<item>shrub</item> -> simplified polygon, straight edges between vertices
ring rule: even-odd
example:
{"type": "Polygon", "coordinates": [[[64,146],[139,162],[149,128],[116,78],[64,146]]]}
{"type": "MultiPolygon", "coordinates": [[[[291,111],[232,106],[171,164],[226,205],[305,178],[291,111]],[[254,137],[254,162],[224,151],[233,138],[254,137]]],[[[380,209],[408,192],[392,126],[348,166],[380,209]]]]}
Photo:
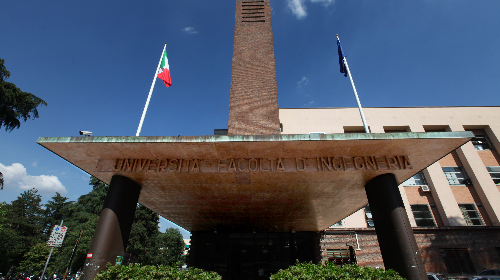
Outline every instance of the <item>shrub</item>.
{"type": "Polygon", "coordinates": [[[220,280],[223,278],[215,272],[206,272],[200,269],[194,268],[190,268],[187,270],[180,270],[180,265],[168,266],[156,266],[148,265],[144,266],[140,264],[120,265],[107,264],[107,269],[102,271],[96,276],[95,280],[133,280],[156,279],[203,280],[220,280]]]}
{"type": "Polygon", "coordinates": [[[382,269],[377,269],[366,267],[361,267],[357,265],[350,265],[338,266],[332,263],[325,264],[327,265],[307,263],[298,263],[294,266],[292,266],[285,270],[281,270],[275,274],[271,275],[271,280],[292,279],[303,280],[310,279],[319,280],[317,279],[326,280],[352,280],[356,279],[375,280],[403,280],[406,279],[402,277],[395,271],[390,269],[386,271],[382,269]]]}

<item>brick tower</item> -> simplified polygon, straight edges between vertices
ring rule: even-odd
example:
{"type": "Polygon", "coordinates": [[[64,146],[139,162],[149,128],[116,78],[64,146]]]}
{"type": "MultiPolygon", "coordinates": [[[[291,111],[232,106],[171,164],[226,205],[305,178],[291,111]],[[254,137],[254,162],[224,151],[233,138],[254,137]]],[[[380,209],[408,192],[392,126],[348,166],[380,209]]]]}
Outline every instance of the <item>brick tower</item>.
{"type": "Polygon", "coordinates": [[[228,135],[259,135],[280,134],[276,75],[271,15],[270,0],[236,0],[235,26],[233,52],[228,129],[228,135]]]}

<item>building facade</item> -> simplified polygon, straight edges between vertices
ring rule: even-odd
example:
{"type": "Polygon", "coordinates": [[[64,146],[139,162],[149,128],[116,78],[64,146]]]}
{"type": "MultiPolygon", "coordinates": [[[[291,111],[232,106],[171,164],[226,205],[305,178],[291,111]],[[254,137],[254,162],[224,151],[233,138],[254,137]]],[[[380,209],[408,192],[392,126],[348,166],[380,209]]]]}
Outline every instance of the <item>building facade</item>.
{"type": "MultiPolygon", "coordinates": [[[[473,274],[484,269],[500,268],[500,154],[500,107],[414,107],[410,108],[363,108],[371,133],[443,132],[448,131],[473,131],[475,138],[422,171],[400,185],[399,189],[427,271],[438,272],[446,275],[473,274]]],[[[333,261],[339,263],[355,262],[363,266],[384,267],[371,215],[369,204],[326,230],[321,243],[323,261],[333,261]]],[[[364,133],[358,108],[327,108],[293,109],[284,108],[279,110],[282,134],[331,133],[364,133]]]]}

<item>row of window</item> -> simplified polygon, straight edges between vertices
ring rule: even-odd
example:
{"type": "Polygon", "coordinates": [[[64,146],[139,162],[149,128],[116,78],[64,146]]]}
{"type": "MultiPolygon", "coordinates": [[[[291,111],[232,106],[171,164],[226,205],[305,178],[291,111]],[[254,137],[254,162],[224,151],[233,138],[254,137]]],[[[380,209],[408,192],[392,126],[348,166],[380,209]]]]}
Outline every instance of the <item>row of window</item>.
{"type": "MultiPolygon", "coordinates": [[[[413,214],[417,227],[436,227],[436,223],[434,217],[430,208],[428,204],[416,204],[411,206],[411,210],[413,214]]],[[[471,226],[478,225],[485,225],[478,210],[477,209],[475,204],[459,204],[459,207],[465,220],[467,224],[471,226]]],[[[369,204],[364,208],[366,221],[368,227],[374,227],[374,224],[369,204]]]]}
{"type": "MultiPolygon", "coordinates": [[[[448,181],[449,185],[466,185],[471,184],[471,182],[465,171],[462,167],[442,167],[443,172],[448,181]]],[[[407,186],[424,185],[428,185],[424,175],[422,171],[410,178],[403,183],[403,185],[407,186]]],[[[495,184],[500,184],[500,166],[487,166],[486,168],[495,184]]]]}
{"type": "MultiPolygon", "coordinates": [[[[471,139],[472,144],[474,145],[475,149],[479,151],[490,150],[494,150],[492,145],[491,142],[486,134],[476,134],[475,132],[475,136],[471,139]]],[[[364,129],[352,131],[347,131],[345,127],[344,128],[344,133],[365,133],[364,129]]],[[[309,134],[325,134],[325,132],[309,132],[309,134]]],[[[283,132],[283,123],[280,123],[280,132],[283,132]]],[[[385,131],[388,132],[407,132],[405,131],[394,131],[390,130],[392,131],[385,131]]]]}
{"type": "Polygon", "coordinates": [[[490,141],[488,137],[484,134],[475,134],[475,137],[471,139],[471,141],[474,146],[478,151],[487,150],[493,150],[493,146],[490,141]]]}

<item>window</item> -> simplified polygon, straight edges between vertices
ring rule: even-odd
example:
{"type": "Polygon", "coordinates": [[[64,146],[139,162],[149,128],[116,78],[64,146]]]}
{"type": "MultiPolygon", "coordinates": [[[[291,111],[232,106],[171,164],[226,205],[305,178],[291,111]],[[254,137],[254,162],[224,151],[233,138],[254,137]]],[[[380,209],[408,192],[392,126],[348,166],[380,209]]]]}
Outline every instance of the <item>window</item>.
{"type": "Polygon", "coordinates": [[[370,208],[370,206],[368,205],[364,207],[365,215],[368,228],[369,227],[374,227],[374,223],[372,218],[372,214],[370,208]]]}
{"type": "Polygon", "coordinates": [[[422,171],[419,172],[404,182],[403,181],[403,185],[408,186],[423,185],[427,185],[427,183],[424,175],[422,171]]]}
{"type": "Polygon", "coordinates": [[[329,228],[339,227],[343,226],[343,220],[341,220],[331,226],[329,228]]]}
{"type": "Polygon", "coordinates": [[[228,129],[214,129],[214,135],[228,135],[228,129]]]}
{"type": "Polygon", "coordinates": [[[466,181],[468,178],[465,172],[462,167],[442,167],[442,169],[450,185],[463,185],[467,183],[466,181]]]}
{"type": "Polygon", "coordinates": [[[471,141],[476,149],[476,150],[480,151],[485,150],[493,150],[492,147],[491,143],[488,138],[485,134],[475,134],[475,138],[474,136],[471,141]]]}
{"type": "Polygon", "coordinates": [[[467,225],[482,225],[484,224],[481,217],[474,204],[459,204],[459,207],[466,221],[467,225]]]}
{"type": "Polygon", "coordinates": [[[416,205],[411,205],[411,209],[418,227],[436,227],[435,222],[432,214],[428,205],[426,204],[418,204],[416,205]]]}
{"type": "Polygon", "coordinates": [[[475,274],[476,272],[469,254],[466,248],[440,248],[441,255],[444,261],[448,273],[467,274],[475,274]]]}
{"type": "Polygon", "coordinates": [[[337,265],[349,264],[353,263],[354,264],[356,263],[354,255],[353,255],[351,259],[351,252],[354,254],[354,250],[346,249],[327,249],[327,254],[328,260],[329,262],[333,262],[337,265]]]}
{"type": "Polygon", "coordinates": [[[500,166],[489,166],[491,167],[486,167],[495,184],[500,184],[500,166]]]}

